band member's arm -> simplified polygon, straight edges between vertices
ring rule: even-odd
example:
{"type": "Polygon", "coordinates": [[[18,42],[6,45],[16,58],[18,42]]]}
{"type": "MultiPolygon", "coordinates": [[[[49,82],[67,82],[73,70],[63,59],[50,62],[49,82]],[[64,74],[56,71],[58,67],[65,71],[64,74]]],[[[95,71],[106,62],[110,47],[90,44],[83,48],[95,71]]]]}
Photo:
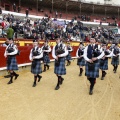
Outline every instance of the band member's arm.
{"type": "Polygon", "coordinates": [[[97,59],[101,59],[105,54],[103,50],[102,52],[97,58],[97,59]]]}
{"type": "Polygon", "coordinates": [[[68,55],[68,51],[66,47],[63,49],[65,49],[65,53],[58,55],[60,57],[64,57],[68,55]]]}
{"type": "Polygon", "coordinates": [[[55,59],[57,59],[57,56],[55,54],[55,45],[52,50],[52,57],[55,59]]]}
{"type": "Polygon", "coordinates": [[[5,50],[4,57],[7,57],[7,51],[8,45],[5,50]]]}
{"type": "Polygon", "coordinates": [[[37,56],[33,56],[34,59],[39,59],[43,57],[43,55],[42,48],[41,50],[39,47],[38,52],[41,54],[37,56]]]}
{"type": "Polygon", "coordinates": [[[29,57],[29,60],[32,61],[33,60],[32,55],[32,49],[31,49],[29,57]]]}
{"type": "Polygon", "coordinates": [[[83,56],[86,61],[90,61],[90,60],[87,56],[87,52],[88,46],[86,46],[84,50],[84,52],[83,56]]]}
{"type": "Polygon", "coordinates": [[[79,58],[78,53],[79,48],[78,50],[77,48],[76,57],[79,58]]]}
{"type": "Polygon", "coordinates": [[[50,46],[48,50],[44,50],[44,52],[51,52],[51,48],[50,46]]]}
{"type": "Polygon", "coordinates": [[[104,56],[107,57],[112,57],[113,55],[113,49],[111,52],[109,49],[109,53],[111,54],[104,56]]]}

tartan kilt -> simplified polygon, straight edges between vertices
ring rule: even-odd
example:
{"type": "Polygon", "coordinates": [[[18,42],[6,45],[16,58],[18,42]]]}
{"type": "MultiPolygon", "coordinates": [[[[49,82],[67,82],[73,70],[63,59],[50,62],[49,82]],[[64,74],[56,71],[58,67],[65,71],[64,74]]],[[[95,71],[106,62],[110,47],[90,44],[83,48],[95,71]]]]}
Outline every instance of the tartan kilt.
{"type": "Polygon", "coordinates": [[[55,65],[54,69],[54,73],[58,75],[65,75],[66,73],[65,62],[65,58],[63,57],[64,58],[60,58],[60,62],[59,66],[57,66],[54,64],[55,65]]]}
{"type": "Polygon", "coordinates": [[[72,60],[71,55],[69,52],[67,56],[66,55],[66,60],[72,60]]]}
{"type": "Polygon", "coordinates": [[[9,63],[11,64],[7,64],[7,70],[18,70],[18,68],[17,61],[15,56],[11,56],[10,59],[11,62],[9,63]]]}
{"type": "Polygon", "coordinates": [[[112,59],[111,64],[114,65],[119,65],[119,57],[115,60],[113,56],[112,59]]]}
{"type": "Polygon", "coordinates": [[[98,78],[99,76],[99,61],[95,63],[94,62],[95,67],[93,71],[89,71],[88,66],[88,62],[86,62],[85,70],[85,74],[87,77],[94,78],[98,78]]]}
{"type": "MultiPolygon", "coordinates": [[[[103,70],[108,70],[108,59],[104,59],[106,60],[102,60],[104,63],[103,65],[100,65],[100,69],[103,70]]],[[[101,63],[101,59],[100,61],[101,63]]]]}
{"type": "Polygon", "coordinates": [[[35,74],[39,74],[43,72],[42,71],[40,60],[38,61],[36,61],[36,65],[34,69],[32,66],[31,64],[31,73],[35,74]]]}
{"type": "Polygon", "coordinates": [[[49,55],[45,55],[43,58],[43,63],[50,63],[50,60],[49,55]]]}
{"type": "Polygon", "coordinates": [[[81,66],[85,66],[85,61],[83,57],[79,63],[78,58],[77,61],[77,65],[81,66]]]}

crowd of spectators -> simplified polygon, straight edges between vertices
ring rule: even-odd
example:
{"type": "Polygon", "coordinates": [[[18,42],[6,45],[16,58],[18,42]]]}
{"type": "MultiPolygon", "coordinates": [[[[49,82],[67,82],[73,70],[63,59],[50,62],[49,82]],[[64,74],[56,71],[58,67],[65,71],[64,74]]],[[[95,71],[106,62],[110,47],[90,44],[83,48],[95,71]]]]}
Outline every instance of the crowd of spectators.
{"type": "MultiPolygon", "coordinates": [[[[105,29],[105,28],[101,26],[101,23],[100,24],[100,26],[95,27],[89,26],[84,26],[82,22],[79,21],[81,20],[76,20],[76,18],[74,18],[70,21],[68,22],[64,20],[65,21],[60,21],[55,18],[56,19],[52,19],[49,17],[44,17],[40,19],[37,19],[29,18],[28,15],[24,18],[17,17],[11,14],[6,15],[2,15],[2,13],[1,12],[0,23],[0,37],[6,37],[6,35],[8,39],[10,38],[14,39],[12,38],[18,39],[16,38],[21,37],[25,39],[35,39],[44,40],[48,39],[50,40],[54,40],[58,35],[62,37],[63,39],[68,40],[81,41],[79,40],[85,41],[89,41],[89,40],[91,36],[94,37],[99,40],[103,40],[105,39],[110,40],[114,40],[115,38],[115,34],[112,30],[108,29],[105,29]]],[[[82,16],[82,19],[90,19],[89,16],[85,17],[86,16],[82,16]]],[[[56,15],[57,17],[57,12],[56,15]]]]}

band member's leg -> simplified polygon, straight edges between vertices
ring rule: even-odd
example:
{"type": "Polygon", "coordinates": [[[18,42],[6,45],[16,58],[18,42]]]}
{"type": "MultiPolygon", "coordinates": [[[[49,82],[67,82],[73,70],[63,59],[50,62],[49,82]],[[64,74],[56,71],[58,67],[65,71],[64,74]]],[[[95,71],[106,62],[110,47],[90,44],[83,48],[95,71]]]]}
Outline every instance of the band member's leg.
{"type": "Polygon", "coordinates": [[[38,74],[37,73],[38,81],[39,83],[40,81],[42,77],[43,76],[41,76],[38,74]]]}
{"type": "Polygon", "coordinates": [[[43,72],[47,71],[46,70],[46,65],[44,63],[44,68],[43,72]]]}
{"type": "Polygon", "coordinates": [[[104,80],[104,78],[107,73],[106,72],[102,70],[102,75],[101,80],[104,80]]]}
{"type": "Polygon", "coordinates": [[[35,87],[36,86],[37,76],[38,75],[34,75],[34,80],[33,87],[35,87]]]}
{"type": "Polygon", "coordinates": [[[14,79],[16,80],[18,78],[19,74],[16,74],[13,70],[13,75],[16,77],[14,79]]]}
{"type": "Polygon", "coordinates": [[[10,81],[7,83],[9,84],[13,83],[13,78],[14,74],[13,76],[13,71],[10,71],[10,81]]]}
{"type": "Polygon", "coordinates": [[[57,84],[55,88],[55,90],[58,90],[60,88],[61,76],[58,76],[58,80],[57,84]]]}
{"type": "Polygon", "coordinates": [[[115,65],[113,65],[113,71],[115,71],[115,65]]]}
{"type": "Polygon", "coordinates": [[[90,84],[90,89],[89,94],[92,95],[93,93],[93,89],[96,82],[96,78],[89,78],[90,84]]]}
{"type": "Polygon", "coordinates": [[[50,67],[46,62],[47,70],[49,70],[49,66],[50,67]]]}
{"type": "Polygon", "coordinates": [[[80,65],[80,72],[79,76],[82,76],[83,69],[80,65]]]}
{"type": "Polygon", "coordinates": [[[64,80],[64,79],[61,75],[60,78],[61,76],[60,85],[62,85],[62,84],[64,80]]]}
{"type": "Polygon", "coordinates": [[[118,66],[119,65],[115,65],[114,73],[116,73],[118,66]]]}

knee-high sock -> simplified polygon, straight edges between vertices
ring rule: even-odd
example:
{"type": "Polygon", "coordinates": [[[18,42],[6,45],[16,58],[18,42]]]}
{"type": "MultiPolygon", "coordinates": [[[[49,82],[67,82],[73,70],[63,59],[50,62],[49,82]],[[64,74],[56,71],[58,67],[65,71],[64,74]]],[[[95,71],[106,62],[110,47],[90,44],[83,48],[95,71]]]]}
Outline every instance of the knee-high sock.
{"type": "Polygon", "coordinates": [[[61,76],[58,76],[58,81],[57,86],[59,86],[61,81],[61,76]]]}
{"type": "Polygon", "coordinates": [[[83,70],[83,68],[80,68],[80,74],[82,74],[83,70]]]}
{"type": "Polygon", "coordinates": [[[91,85],[90,86],[90,90],[93,90],[94,86],[95,82],[96,84],[96,79],[94,78],[89,78],[90,83],[91,85]]]}
{"type": "Polygon", "coordinates": [[[37,77],[37,76],[34,76],[34,82],[36,85],[37,77]]]}

